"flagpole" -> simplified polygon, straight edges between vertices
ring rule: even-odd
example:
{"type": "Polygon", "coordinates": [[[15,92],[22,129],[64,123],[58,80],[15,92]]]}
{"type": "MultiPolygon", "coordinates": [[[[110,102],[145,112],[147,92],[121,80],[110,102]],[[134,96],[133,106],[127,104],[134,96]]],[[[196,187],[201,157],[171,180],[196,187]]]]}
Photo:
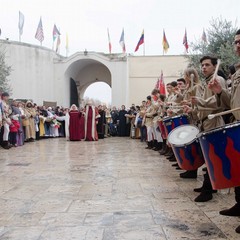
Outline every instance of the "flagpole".
{"type": "Polygon", "coordinates": [[[143,50],[143,56],[145,56],[145,41],[144,39],[143,50]]]}

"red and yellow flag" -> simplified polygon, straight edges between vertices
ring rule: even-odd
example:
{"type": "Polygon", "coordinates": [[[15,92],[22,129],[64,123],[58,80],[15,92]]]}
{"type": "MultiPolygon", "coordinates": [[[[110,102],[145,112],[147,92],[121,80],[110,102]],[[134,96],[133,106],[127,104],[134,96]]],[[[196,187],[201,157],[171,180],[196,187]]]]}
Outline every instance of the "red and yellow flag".
{"type": "Polygon", "coordinates": [[[163,52],[167,53],[167,52],[169,48],[169,44],[166,37],[165,30],[163,30],[163,38],[162,42],[163,48],[163,52]]]}

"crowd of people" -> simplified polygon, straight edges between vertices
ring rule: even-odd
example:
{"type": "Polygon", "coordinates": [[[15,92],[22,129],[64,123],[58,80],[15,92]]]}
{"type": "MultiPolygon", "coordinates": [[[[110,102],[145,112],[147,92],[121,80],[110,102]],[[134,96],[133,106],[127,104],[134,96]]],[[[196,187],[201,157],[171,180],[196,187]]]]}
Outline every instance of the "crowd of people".
{"type": "Polygon", "coordinates": [[[135,137],[135,121],[137,113],[140,109],[138,106],[132,105],[127,111],[124,105],[119,109],[114,106],[111,110],[104,105],[95,106],[90,100],[84,108],[78,108],[74,103],[70,109],[61,107],[53,107],[39,106],[31,101],[24,102],[15,99],[11,100],[9,94],[6,92],[2,92],[0,100],[0,144],[5,149],[21,146],[25,143],[47,138],[66,137],[67,140],[74,141],[79,141],[83,140],[88,141],[97,141],[106,137],[113,136],[121,136],[119,137],[130,136],[135,137]]]}
{"type": "MultiPolygon", "coordinates": [[[[227,130],[237,126],[236,124],[240,119],[240,62],[229,67],[229,76],[225,77],[223,71],[219,70],[219,61],[216,57],[207,55],[202,57],[200,61],[202,74],[204,77],[200,82],[200,77],[196,69],[189,67],[184,70],[184,76],[166,85],[168,96],[162,95],[155,88],[147,98],[146,106],[145,102],[141,107],[140,115],[143,116],[142,123],[147,128],[147,149],[153,149],[166,157],[177,170],[181,170],[181,160],[188,157],[188,152],[182,148],[180,153],[177,153],[174,144],[170,144],[170,140],[167,136],[173,134],[174,128],[169,135],[167,121],[181,116],[182,127],[184,116],[188,119],[190,125],[197,129],[205,142],[207,134],[211,133],[222,132],[223,139],[217,137],[212,139],[211,145],[205,145],[209,147],[206,151],[204,156],[192,148],[192,154],[202,155],[203,163],[208,161],[212,161],[207,167],[202,169],[205,171],[203,185],[193,191],[199,194],[195,199],[196,202],[207,202],[211,200],[219,188],[213,189],[211,180],[218,181],[225,181],[232,186],[234,181],[236,182],[235,189],[235,197],[236,203],[232,208],[220,211],[220,214],[226,216],[240,216],[240,197],[239,174],[234,176],[233,171],[239,172],[239,168],[233,170],[234,166],[239,166],[238,162],[239,146],[239,136],[233,137],[234,131],[231,132],[232,136],[227,136],[227,130]],[[214,142],[220,149],[214,148],[214,142]],[[212,180],[208,174],[211,173],[212,180]],[[232,150],[234,153],[227,152],[232,150]],[[216,169],[214,165],[217,165],[216,169]]],[[[188,170],[179,174],[181,178],[198,178],[198,169],[188,170]]],[[[240,28],[236,33],[235,38],[233,43],[236,55],[240,57],[240,28]]],[[[187,132],[182,132],[183,136],[179,138],[184,143],[184,133],[187,137],[187,132]]],[[[240,226],[236,228],[236,232],[240,234],[240,226]]],[[[184,145],[180,141],[179,146],[184,145]]],[[[178,130],[178,134],[182,133],[178,130]]]]}
{"type": "MultiPolygon", "coordinates": [[[[173,118],[176,116],[187,116],[189,123],[199,129],[199,132],[206,132],[240,120],[240,111],[234,111],[230,114],[222,116],[216,114],[214,118],[208,118],[209,115],[240,107],[240,64],[235,64],[229,68],[229,77],[227,78],[222,71],[218,70],[218,58],[206,55],[202,57],[200,61],[203,78],[200,82],[200,77],[196,69],[189,67],[184,70],[184,76],[166,85],[167,92],[167,96],[160,94],[159,89],[154,89],[148,97],[138,106],[132,105],[128,110],[123,105],[120,110],[115,107],[109,109],[105,106],[101,106],[95,107],[92,102],[88,102],[84,108],[79,108],[73,104],[70,109],[59,107],[53,108],[44,106],[40,107],[30,101],[25,103],[14,100],[9,104],[9,93],[1,93],[0,110],[0,131],[1,135],[0,139],[2,148],[9,149],[14,146],[21,146],[26,142],[32,142],[39,139],[49,137],[65,137],[71,141],[95,141],[109,136],[130,137],[139,139],[143,142],[147,143],[146,149],[157,151],[168,159],[177,170],[181,170],[178,160],[167,137],[169,133],[163,120],[167,118],[173,118]]],[[[203,185],[199,188],[193,190],[199,194],[195,199],[196,202],[208,202],[213,198],[213,194],[217,192],[212,186],[208,168],[204,168],[205,171],[203,185]]],[[[240,216],[240,187],[235,185],[235,195],[236,203],[232,208],[220,211],[220,215],[231,216],[240,216]]],[[[180,173],[180,178],[191,178],[196,179],[198,176],[198,168],[180,173]]],[[[236,55],[240,57],[240,30],[235,34],[234,45],[236,55]]],[[[236,228],[236,232],[240,234],[240,226],[236,228]]]]}

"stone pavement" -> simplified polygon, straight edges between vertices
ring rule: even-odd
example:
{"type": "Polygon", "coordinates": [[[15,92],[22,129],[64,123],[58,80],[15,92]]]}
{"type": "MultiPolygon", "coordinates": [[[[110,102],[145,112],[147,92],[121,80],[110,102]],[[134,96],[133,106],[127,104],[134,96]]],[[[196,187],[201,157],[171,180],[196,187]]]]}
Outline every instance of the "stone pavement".
{"type": "Polygon", "coordinates": [[[207,203],[196,203],[192,200],[197,196],[192,190],[201,185],[202,171],[199,171],[199,180],[184,180],[179,178],[179,171],[175,170],[167,160],[154,151],[144,149],[145,145],[136,140],[125,138],[110,138],[97,142],[67,142],[63,139],[49,139],[27,144],[23,147],[12,149],[8,151],[0,149],[0,240],[72,240],[140,240],[185,239],[190,240],[219,239],[240,239],[240,235],[235,234],[234,230],[240,223],[239,219],[220,216],[218,211],[234,204],[234,196],[232,192],[229,196],[225,190],[214,195],[214,199],[207,203]]]}

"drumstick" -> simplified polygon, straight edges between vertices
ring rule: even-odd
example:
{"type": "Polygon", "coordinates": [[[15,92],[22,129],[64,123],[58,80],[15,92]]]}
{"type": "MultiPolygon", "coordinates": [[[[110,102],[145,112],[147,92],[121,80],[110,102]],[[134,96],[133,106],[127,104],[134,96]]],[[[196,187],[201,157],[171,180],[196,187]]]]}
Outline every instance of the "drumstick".
{"type": "Polygon", "coordinates": [[[190,76],[191,82],[191,96],[192,94],[193,89],[194,85],[193,87],[194,83],[194,76],[193,72],[190,76]]]}
{"type": "Polygon", "coordinates": [[[219,58],[217,61],[217,65],[214,72],[213,77],[212,79],[216,79],[219,68],[220,64],[221,64],[221,60],[219,58]]]}
{"type": "Polygon", "coordinates": [[[208,119],[212,119],[216,117],[228,114],[233,112],[238,111],[240,110],[240,107],[233,109],[226,111],[225,111],[218,113],[214,114],[210,114],[208,115],[208,119]]]}

